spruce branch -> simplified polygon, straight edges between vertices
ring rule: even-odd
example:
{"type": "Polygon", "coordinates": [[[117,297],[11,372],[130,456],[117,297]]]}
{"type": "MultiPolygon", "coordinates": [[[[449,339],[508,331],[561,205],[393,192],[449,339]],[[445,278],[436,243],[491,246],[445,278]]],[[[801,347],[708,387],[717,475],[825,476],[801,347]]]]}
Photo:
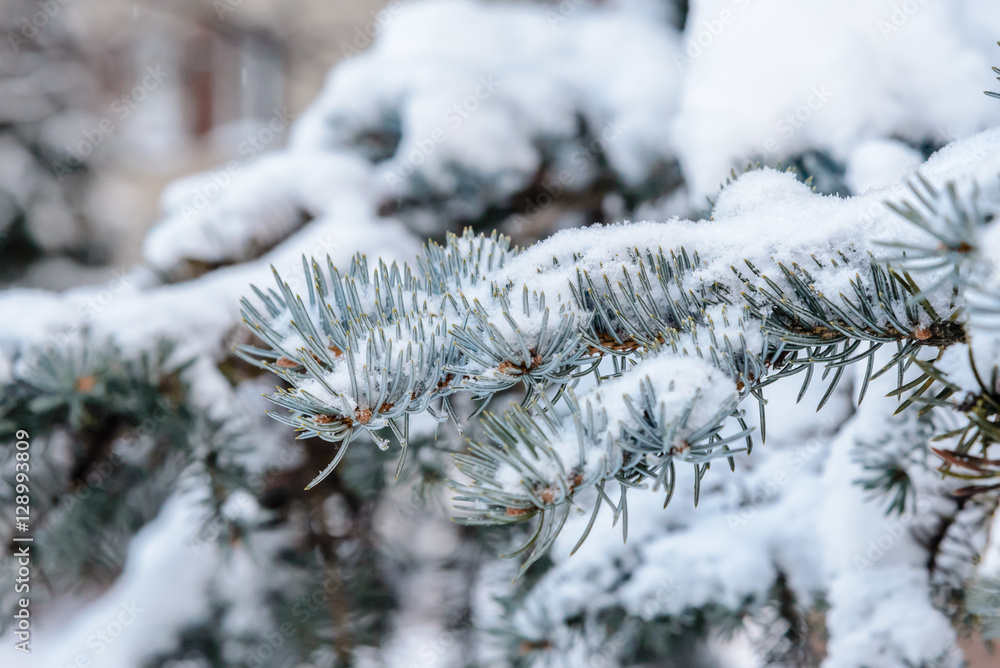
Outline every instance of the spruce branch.
{"type": "MultiPolygon", "coordinates": [[[[197,450],[193,433],[215,429],[203,414],[190,406],[188,385],[181,376],[190,363],[175,360],[176,347],[168,341],[155,341],[151,349],[132,356],[110,341],[87,341],[55,350],[22,351],[13,366],[13,379],[0,386],[0,437],[12,439],[21,429],[31,435],[32,491],[31,527],[47,547],[37,557],[38,576],[47,583],[41,596],[86,582],[104,584],[120,574],[130,542],[137,531],[156,516],[190,463],[205,455],[197,450]]],[[[12,508],[17,494],[13,475],[0,482],[0,503],[12,508]]],[[[13,447],[0,451],[0,468],[14,470],[16,452],[13,447]]],[[[7,596],[0,596],[0,606],[9,607],[7,596]]]]}
{"type": "MultiPolygon", "coordinates": [[[[528,564],[552,544],[573,506],[586,497],[594,519],[601,504],[608,503],[627,536],[627,489],[640,485],[662,486],[670,500],[678,461],[695,466],[695,494],[712,460],[751,450],[753,442],[740,403],[749,396],[757,400],[763,424],[766,385],[801,374],[801,397],[816,376],[829,382],[819,408],[831,397],[849,366],[864,361],[862,398],[869,381],[896,367],[899,392],[905,391],[904,373],[922,349],[941,350],[966,339],[961,307],[942,262],[921,267],[931,278],[932,289],[922,289],[908,271],[853,245],[821,251],[814,247],[802,258],[749,257],[722,273],[684,245],[665,250],[647,226],[641,244],[621,243],[606,248],[593,241],[571,250],[553,240],[520,252],[501,236],[451,236],[444,245],[428,244],[414,268],[381,264],[371,272],[360,255],[344,275],[328,261],[326,270],[303,261],[309,300],[303,300],[276,274],[277,290],[254,290],[263,309],[244,299],[243,317],[269,349],[242,346],[238,354],[288,383],[269,398],[288,413],[272,415],[307,437],[317,436],[340,446],[311,487],[331,472],[355,436],[364,433],[383,450],[395,439],[401,453],[397,476],[405,455],[410,416],[423,413],[463,426],[450,400],[455,393],[468,393],[484,407],[495,396],[521,384],[528,393],[520,406],[482,420],[486,438],[456,458],[459,468],[472,482],[454,483],[468,524],[510,524],[538,518],[534,536],[513,554],[529,551],[528,564]],[[876,354],[888,343],[896,347],[888,362],[875,367],[876,354]]],[[[970,216],[955,216],[944,229],[971,230],[970,216]]],[[[920,219],[913,206],[897,210],[910,220],[920,219]]]]}
{"type": "Polygon", "coordinates": [[[1000,466],[989,453],[990,446],[1000,440],[1000,393],[996,366],[982,368],[976,361],[978,350],[985,359],[991,358],[996,345],[997,322],[1000,315],[1000,288],[996,283],[995,261],[989,238],[996,214],[982,203],[983,193],[976,184],[962,185],[950,182],[943,188],[936,188],[920,175],[916,181],[909,183],[912,198],[891,206],[898,213],[929,235],[930,243],[894,243],[904,254],[886,261],[898,263],[902,271],[911,271],[917,274],[935,273],[940,277],[932,287],[911,298],[924,301],[931,291],[951,292],[967,335],[960,341],[965,364],[956,364],[957,353],[945,359],[941,350],[934,360],[914,360],[921,373],[891,394],[905,398],[898,412],[915,403],[919,405],[921,414],[929,414],[935,407],[963,417],[959,424],[946,424],[932,440],[951,444],[931,449],[941,459],[941,471],[949,476],[969,480],[970,484],[954,491],[958,496],[970,496],[1000,489],[991,479],[1000,475],[1000,466]]]}
{"type": "Polygon", "coordinates": [[[544,396],[529,409],[516,407],[499,418],[490,414],[483,420],[488,443],[471,445],[469,455],[456,455],[459,470],[472,480],[468,484],[455,483],[460,510],[467,512],[461,521],[473,524],[509,524],[540,516],[537,531],[514,555],[534,547],[521,572],[548,549],[560,531],[581,492],[593,488],[591,520],[576,547],[587,537],[602,503],[609,504],[616,522],[622,521],[623,537],[627,537],[627,489],[648,484],[664,490],[667,505],[674,493],[677,461],[692,464],[696,470],[695,502],[701,477],[714,459],[729,458],[746,448],[733,448],[729,445],[749,438],[750,431],[744,427],[735,433],[721,434],[728,417],[742,422],[738,391],[715,366],[695,358],[662,353],[639,361],[629,373],[604,383],[579,399],[571,389],[566,396],[567,416],[552,408],[544,396]],[[619,488],[618,502],[613,502],[605,490],[608,484],[619,488]]]}

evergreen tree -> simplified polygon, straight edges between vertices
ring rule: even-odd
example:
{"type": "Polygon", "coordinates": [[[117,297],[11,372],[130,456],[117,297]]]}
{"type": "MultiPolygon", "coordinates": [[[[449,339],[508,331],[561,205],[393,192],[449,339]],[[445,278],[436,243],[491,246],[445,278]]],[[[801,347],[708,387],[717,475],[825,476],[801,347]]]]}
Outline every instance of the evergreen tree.
{"type": "Polygon", "coordinates": [[[0,180],[0,283],[15,282],[32,262],[46,255],[63,255],[86,264],[97,264],[103,259],[104,251],[96,240],[86,198],[96,170],[102,165],[97,148],[79,135],[100,122],[95,112],[103,95],[93,66],[72,30],[60,15],[60,4],[42,6],[31,2],[13,0],[6,5],[0,25],[4,37],[0,46],[0,82],[7,98],[0,109],[0,158],[6,166],[0,180]]]}
{"type": "MultiPolygon", "coordinates": [[[[877,55],[894,75],[867,72],[864,59],[831,65],[829,91],[795,68],[783,80],[816,123],[799,120],[800,105],[770,100],[732,114],[766,119],[742,128],[703,111],[706,97],[740,93],[712,87],[752,36],[767,39],[779,13],[796,21],[795,39],[819,43],[833,17],[861,36],[879,28],[861,2],[802,13],[783,1],[761,8],[709,1],[681,5],[483,5],[433,1],[401,9],[370,50],[336,68],[318,102],[297,122],[288,148],[259,158],[225,181],[218,170],[176,183],[164,196],[164,218],[146,240],[144,264],[119,291],[5,292],[0,309],[18,316],[0,324],[0,433],[30,441],[36,665],[165,666],[440,666],[723,665],[721,637],[749,644],[757,665],[829,667],[962,665],[962,649],[998,634],[997,351],[994,219],[1000,204],[1000,146],[999,109],[974,88],[960,110],[933,106],[943,86],[960,96],[983,73],[920,68],[929,50],[969,63],[985,59],[966,11],[997,12],[983,1],[923,7],[877,55]],[[878,94],[859,96],[837,87],[859,74],[872,77],[878,94]],[[775,108],[796,132],[785,138],[768,115],[775,108]],[[668,220],[581,227],[630,217],[668,220]],[[964,137],[943,145],[942,122],[964,137]],[[81,611],[70,620],[58,613],[71,601],[81,611]]],[[[0,458],[2,506],[15,505],[17,449],[0,458]]],[[[0,600],[6,613],[15,607],[8,568],[0,600]]]]}

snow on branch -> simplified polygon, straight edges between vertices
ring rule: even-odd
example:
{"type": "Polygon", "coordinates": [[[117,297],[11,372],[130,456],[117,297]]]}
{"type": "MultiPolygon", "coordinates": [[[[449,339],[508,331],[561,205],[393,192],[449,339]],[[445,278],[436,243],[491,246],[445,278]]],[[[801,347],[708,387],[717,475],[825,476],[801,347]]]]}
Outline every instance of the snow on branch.
{"type": "Polygon", "coordinates": [[[409,417],[422,412],[463,425],[452,403],[453,394],[467,393],[484,406],[498,393],[522,383],[528,394],[521,406],[484,420],[487,439],[458,460],[471,482],[457,487],[473,523],[513,523],[540,515],[535,556],[555,538],[576,495],[591,488],[619,514],[627,514],[623,491],[648,482],[673,492],[675,460],[694,464],[696,489],[711,459],[733,456],[729,444],[749,437],[739,400],[753,395],[763,411],[765,385],[798,374],[805,392],[819,367],[829,383],[821,408],[850,364],[867,363],[863,386],[896,366],[901,376],[920,348],[945,349],[966,339],[962,302],[946,280],[948,267],[923,267],[922,286],[907,271],[891,264],[894,252],[885,241],[924,244],[934,235],[886,209],[872,209],[884,192],[848,199],[818,196],[788,174],[765,170],[745,174],[721,193],[710,220],[631,223],[564,231],[525,250],[510,248],[503,237],[452,236],[444,246],[428,245],[415,267],[383,264],[372,270],[360,255],[343,275],[332,263],[303,267],[311,285],[305,300],[278,277],[276,288],[244,302],[244,318],[269,348],[244,347],[240,354],[289,382],[270,399],[289,411],[275,416],[303,432],[341,445],[314,485],[331,471],[353,437],[364,431],[384,450],[394,435],[405,455],[409,417]],[[877,351],[888,343],[897,347],[887,364],[874,365],[877,351]],[[614,504],[603,489],[609,481],[623,488],[614,504]]]}

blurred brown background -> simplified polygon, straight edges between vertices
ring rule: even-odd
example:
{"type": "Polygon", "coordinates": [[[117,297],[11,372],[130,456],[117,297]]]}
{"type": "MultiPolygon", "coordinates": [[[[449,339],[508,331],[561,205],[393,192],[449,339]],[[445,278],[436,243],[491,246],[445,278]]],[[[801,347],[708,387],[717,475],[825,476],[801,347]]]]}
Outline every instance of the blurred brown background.
{"type": "Polygon", "coordinates": [[[87,186],[79,188],[80,202],[68,202],[65,212],[52,209],[50,196],[21,204],[30,211],[31,238],[42,245],[43,257],[17,283],[55,289],[105,280],[109,269],[135,263],[144,234],[157,217],[161,192],[172,179],[283,146],[287,126],[316,95],[331,64],[364,50],[392,18],[384,0],[325,2],[318,0],[179,0],[170,2],[103,0],[5,1],[1,23],[7,36],[0,48],[0,99],[0,123],[13,120],[14,128],[41,126],[41,151],[33,146],[7,156],[6,180],[11,192],[23,192],[26,175],[13,168],[28,153],[45,162],[57,179],[79,162],[87,165],[87,186]]]}

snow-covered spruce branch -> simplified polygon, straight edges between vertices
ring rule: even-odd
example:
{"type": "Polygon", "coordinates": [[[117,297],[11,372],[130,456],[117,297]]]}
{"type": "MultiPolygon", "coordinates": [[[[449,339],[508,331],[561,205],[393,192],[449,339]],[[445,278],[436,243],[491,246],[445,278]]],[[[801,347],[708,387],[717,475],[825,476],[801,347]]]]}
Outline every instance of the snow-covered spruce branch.
{"type": "Polygon", "coordinates": [[[917,403],[925,414],[936,406],[951,409],[947,414],[965,417],[938,434],[936,441],[951,440],[952,446],[933,450],[944,462],[942,470],[970,481],[969,485],[955,491],[960,496],[973,495],[1000,488],[992,479],[1000,477],[1000,461],[990,457],[989,447],[1000,440],[1000,385],[995,362],[1000,345],[1000,276],[995,269],[999,250],[994,222],[996,201],[983,205],[982,194],[975,185],[961,190],[953,182],[939,188],[920,177],[911,186],[911,197],[894,207],[895,211],[928,233],[927,243],[896,243],[905,254],[892,259],[917,275],[928,272],[937,273],[937,281],[927,290],[948,289],[962,296],[967,344],[943,351],[935,360],[917,361],[921,373],[896,391],[900,395],[907,395],[899,409],[917,403]]]}
{"type": "Polygon", "coordinates": [[[921,347],[943,348],[966,339],[955,290],[922,291],[909,274],[886,265],[876,240],[917,238],[921,231],[892,216],[874,235],[848,201],[816,197],[789,175],[765,170],[748,174],[723,192],[710,221],[630,224],[566,231],[525,250],[511,249],[503,237],[452,236],[444,246],[429,244],[414,267],[381,264],[372,271],[359,255],[347,272],[306,264],[310,292],[303,299],[277,276],[277,289],[255,291],[261,308],[244,299],[244,319],[270,348],[244,347],[239,354],[290,383],[270,398],[289,412],[273,416],[303,432],[341,445],[315,485],[339,462],[352,438],[364,431],[384,450],[392,433],[405,453],[409,415],[424,413],[462,425],[450,402],[453,394],[466,393],[485,404],[497,393],[523,383],[529,394],[522,406],[484,420],[489,442],[476,444],[457,463],[472,481],[457,487],[471,523],[512,523],[542,515],[533,543],[536,556],[553,542],[574,500],[586,489],[624,515],[626,488],[647,482],[662,485],[671,498],[677,460],[695,465],[699,481],[713,458],[732,457],[736,442],[752,443],[738,404],[753,395],[763,414],[765,385],[798,374],[806,388],[819,364],[832,392],[849,364],[867,363],[866,380],[898,367],[900,375],[921,347]],[[764,193],[782,203],[749,211],[738,199],[764,193]],[[875,353],[887,343],[897,348],[889,363],[875,369],[875,353]],[[615,503],[604,490],[609,482],[622,488],[615,503]]]}

